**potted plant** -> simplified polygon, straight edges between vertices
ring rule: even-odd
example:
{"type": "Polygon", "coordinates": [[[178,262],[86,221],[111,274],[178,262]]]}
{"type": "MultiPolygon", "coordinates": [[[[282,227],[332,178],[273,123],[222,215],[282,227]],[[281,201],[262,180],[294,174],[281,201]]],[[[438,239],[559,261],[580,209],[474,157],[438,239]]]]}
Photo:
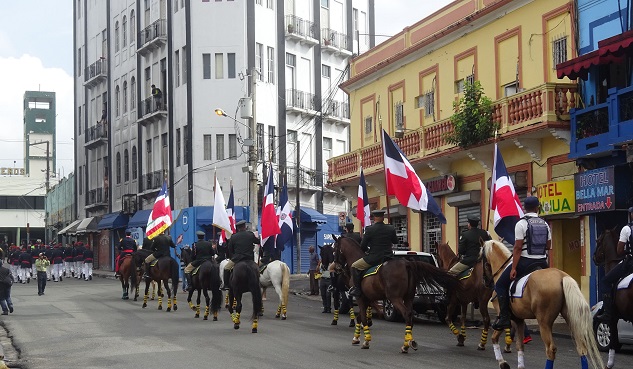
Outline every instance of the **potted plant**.
{"type": "Polygon", "coordinates": [[[324,38],[324,44],[325,46],[329,46],[331,43],[331,42],[328,38],[324,38]]]}
{"type": "Polygon", "coordinates": [[[288,33],[294,33],[295,28],[294,24],[288,24],[287,29],[288,33]]]}
{"type": "Polygon", "coordinates": [[[452,132],[446,134],[445,138],[449,143],[454,144],[464,148],[485,142],[492,137],[499,128],[499,124],[493,121],[492,116],[493,112],[492,101],[484,95],[484,91],[479,80],[472,83],[466,82],[464,89],[464,95],[457,101],[453,102],[454,113],[451,118],[451,122],[454,128],[452,132]]]}

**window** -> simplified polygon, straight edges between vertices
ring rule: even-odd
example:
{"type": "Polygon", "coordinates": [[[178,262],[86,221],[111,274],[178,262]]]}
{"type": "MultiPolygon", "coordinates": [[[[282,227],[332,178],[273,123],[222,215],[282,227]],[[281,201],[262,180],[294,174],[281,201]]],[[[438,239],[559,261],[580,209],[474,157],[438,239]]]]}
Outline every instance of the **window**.
{"type": "Polygon", "coordinates": [[[115,24],[115,52],[118,52],[120,48],[119,28],[119,23],[118,20],[115,24]]]}
{"type": "Polygon", "coordinates": [[[294,143],[298,142],[297,141],[297,131],[291,130],[287,130],[287,142],[294,143]]]}
{"type": "Polygon", "coordinates": [[[256,4],[258,5],[262,5],[262,0],[256,0],[256,4]]]}
{"type": "Polygon", "coordinates": [[[132,151],[132,179],[135,180],[137,179],[138,172],[137,167],[138,169],[138,164],[137,151],[136,146],[133,146],[132,151]]]}
{"type": "Polygon", "coordinates": [[[131,78],[130,87],[130,110],[134,110],[136,105],[136,92],[135,77],[133,77],[131,78]]]}
{"type": "Polygon", "coordinates": [[[124,81],[123,84],[123,114],[127,113],[128,104],[127,100],[128,94],[127,85],[127,81],[124,81]]]}
{"type": "Polygon", "coordinates": [[[322,66],[322,77],[327,78],[331,78],[331,67],[324,64],[322,66]]]}
{"type": "Polygon", "coordinates": [[[359,39],[359,33],[358,35],[359,29],[359,17],[358,10],[359,9],[353,8],[353,36],[355,41],[358,41],[359,39]]]}
{"type": "Polygon", "coordinates": [[[181,158],[181,131],[179,127],[177,130],[176,128],[176,165],[177,167],[180,166],[181,158]]]}
{"type": "Polygon", "coordinates": [[[82,1],[84,0],[77,0],[77,15],[78,19],[80,19],[82,14],[81,7],[82,1]]]}
{"type": "MultiPolygon", "coordinates": [[[[174,0],[174,13],[178,12],[179,8],[178,3],[179,5],[179,0],[174,0]]],[[[184,1],[186,0],[181,0],[184,1]]]]}
{"type": "Polygon", "coordinates": [[[504,86],[504,96],[507,97],[511,96],[519,92],[518,84],[517,82],[513,82],[504,86]]]}
{"type": "Polygon", "coordinates": [[[224,160],[224,135],[222,134],[217,134],[216,137],[216,160],[224,160]]]}
{"type": "Polygon", "coordinates": [[[77,181],[78,193],[80,195],[82,195],[82,188],[83,190],[82,179],[83,175],[81,174],[83,173],[82,166],[79,166],[78,171],[77,181]]]}
{"type": "Polygon", "coordinates": [[[276,139],[275,134],[275,126],[269,126],[268,129],[269,147],[269,151],[270,159],[272,162],[276,162],[276,153],[277,149],[275,146],[276,139]]]}
{"type": "Polygon", "coordinates": [[[151,69],[150,67],[146,67],[144,72],[145,78],[145,90],[146,96],[151,96],[151,69]]]}
{"type": "Polygon", "coordinates": [[[256,57],[255,63],[257,70],[258,73],[257,78],[258,80],[263,81],[263,45],[259,43],[256,43],[256,52],[255,59],[256,57]]]}
{"type": "Polygon", "coordinates": [[[207,134],[203,135],[203,160],[212,160],[212,135],[205,135],[207,134]]]}
{"type": "Polygon", "coordinates": [[[236,160],[237,158],[237,138],[235,134],[229,134],[229,159],[232,160],[236,160]]]}
{"type": "Polygon", "coordinates": [[[124,180],[125,182],[129,181],[130,177],[130,172],[129,153],[128,149],[125,149],[124,154],[124,180]]]}
{"type": "Polygon", "coordinates": [[[124,14],[122,22],[122,47],[126,47],[127,43],[127,18],[124,14]]]}
{"type": "Polygon", "coordinates": [[[119,184],[121,183],[121,156],[119,152],[117,152],[116,157],[116,183],[119,184]]]}
{"type": "Polygon", "coordinates": [[[188,163],[188,153],[189,147],[188,143],[189,139],[188,132],[188,125],[184,125],[183,128],[183,165],[187,165],[188,163]]]}
{"type": "Polygon", "coordinates": [[[82,72],[82,59],[81,48],[79,48],[77,52],[77,65],[78,63],[77,70],[77,75],[80,76],[81,76],[82,72]]]}
{"type": "Polygon", "coordinates": [[[185,45],[182,49],[182,70],[183,68],[182,75],[182,84],[186,84],[187,82],[187,72],[188,74],[187,65],[187,49],[185,45]]]}
{"type": "Polygon", "coordinates": [[[321,7],[325,8],[329,8],[329,0],[321,0],[321,7]]]}
{"type": "Polygon", "coordinates": [[[82,107],[80,106],[78,107],[77,126],[77,135],[81,135],[82,133],[82,107]]]}
{"type": "Polygon", "coordinates": [[[162,145],[161,152],[161,159],[162,169],[168,169],[168,134],[164,132],[161,136],[161,147],[162,145]]]}
{"type": "Polygon", "coordinates": [[[455,82],[455,87],[454,89],[456,94],[462,93],[464,90],[464,79],[461,79],[455,82]]]}
{"type": "Polygon", "coordinates": [[[120,89],[118,85],[115,88],[115,109],[116,117],[119,117],[120,115],[120,89]]]}
{"type": "Polygon", "coordinates": [[[262,123],[258,123],[256,128],[257,146],[257,154],[259,158],[265,158],[264,143],[264,126],[262,123]]]}
{"type": "Polygon", "coordinates": [[[296,57],[295,55],[290,53],[286,53],[286,64],[287,66],[296,67],[296,57]]]}
{"type": "Polygon", "coordinates": [[[475,81],[475,75],[473,74],[471,74],[467,76],[466,75],[465,82],[471,85],[473,85],[475,81]]]}
{"type": "Polygon", "coordinates": [[[365,120],[365,134],[371,134],[373,130],[373,121],[372,117],[366,117],[365,120]]]}
{"type": "Polygon", "coordinates": [[[274,59],[275,61],[274,54],[274,48],[270,47],[267,48],[268,74],[268,83],[275,83],[275,72],[274,59]]]}
{"type": "Polygon", "coordinates": [[[397,102],[395,105],[395,119],[396,129],[400,129],[404,128],[403,102],[397,102]]]}
{"type": "Polygon", "coordinates": [[[273,9],[273,4],[274,0],[267,0],[267,8],[272,9],[273,9]]]}
{"type": "Polygon", "coordinates": [[[176,50],[175,53],[175,79],[176,87],[180,86],[180,57],[179,50],[176,50]]]}
{"type": "Polygon", "coordinates": [[[236,76],[236,57],[235,53],[227,53],[227,58],[228,78],[235,78],[236,76]]]}
{"type": "Polygon", "coordinates": [[[206,53],[207,54],[202,54],[203,62],[203,79],[210,79],[211,77],[211,63],[210,54],[206,53]]]}
{"type": "Polygon", "coordinates": [[[133,44],[135,41],[136,37],[135,26],[136,28],[135,19],[135,13],[133,9],[130,14],[130,44],[133,44]]]}
{"type": "Polygon", "coordinates": [[[552,41],[553,70],[555,70],[557,65],[566,61],[567,61],[567,36],[562,35],[564,36],[560,36],[552,41]]]}
{"type": "Polygon", "coordinates": [[[215,78],[218,79],[222,79],[224,75],[223,67],[223,54],[221,53],[216,53],[215,56],[215,78]]]}
{"type": "Polygon", "coordinates": [[[108,41],[107,43],[108,37],[107,38],[108,33],[108,29],[104,29],[101,34],[102,36],[101,55],[102,57],[107,58],[108,54],[108,41]]]}
{"type": "Polygon", "coordinates": [[[148,139],[147,141],[146,139],[146,173],[150,173],[153,169],[152,150],[152,139],[148,139]]]}
{"type": "Polygon", "coordinates": [[[434,109],[435,105],[434,96],[434,90],[431,90],[424,94],[424,100],[425,116],[434,116],[434,109]]]}

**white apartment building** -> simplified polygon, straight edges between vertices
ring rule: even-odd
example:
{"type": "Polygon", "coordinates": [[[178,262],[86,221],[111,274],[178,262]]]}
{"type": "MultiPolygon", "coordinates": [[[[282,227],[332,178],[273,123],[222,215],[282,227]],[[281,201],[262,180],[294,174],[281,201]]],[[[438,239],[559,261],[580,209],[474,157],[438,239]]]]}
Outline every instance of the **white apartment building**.
{"type": "Polygon", "coordinates": [[[250,133],[239,104],[240,99],[251,96],[251,77],[256,79],[256,101],[252,109],[256,115],[256,143],[258,181],[263,182],[263,163],[271,163],[278,174],[276,186],[286,172],[292,205],[298,179],[301,204],[329,215],[348,210],[344,198],[324,188],[327,177],[326,159],[349,151],[349,102],[337,85],[348,78],[348,64],[354,53],[366,51],[374,42],[374,0],[74,0],[75,81],[75,169],[78,219],[122,211],[130,214],[139,209],[150,209],[165,178],[169,187],[173,209],[212,205],[214,173],[218,178],[226,197],[232,179],[236,206],[248,206],[248,148],[244,144],[250,133]],[[163,92],[160,104],[152,96],[152,84],[163,92]],[[214,114],[216,108],[223,109],[229,117],[214,114]]]}

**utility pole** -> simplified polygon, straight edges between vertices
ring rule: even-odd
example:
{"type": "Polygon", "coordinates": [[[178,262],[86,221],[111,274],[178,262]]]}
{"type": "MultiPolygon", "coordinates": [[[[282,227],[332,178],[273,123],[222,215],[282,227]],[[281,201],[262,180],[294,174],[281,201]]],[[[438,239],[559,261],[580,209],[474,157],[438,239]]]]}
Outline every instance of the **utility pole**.
{"type": "Polygon", "coordinates": [[[301,224],[300,215],[301,211],[300,206],[300,149],[300,142],[298,137],[296,143],[296,160],[295,173],[296,177],[295,190],[295,219],[297,227],[296,235],[297,265],[297,273],[300,274],[301,272],[301,243],[300,228],[301,224]]]}
{"type": "Polygon", "coordinates": [[[257,163],[257,149],[255,145],[257,145],[255,132],[257,121],[256,89],[257,85],[257,71],[256,67],[253,67],[250,74],[251,76],[251,88],[252,110],[252,117],[249,123],[249,131],[252,144],[249,148],[248,164],[249,170],[249,195],[250,213],[251,231],[257,231],[258,223],[258,215],[257,196],[258,190],[256,169],[257,163]]]}

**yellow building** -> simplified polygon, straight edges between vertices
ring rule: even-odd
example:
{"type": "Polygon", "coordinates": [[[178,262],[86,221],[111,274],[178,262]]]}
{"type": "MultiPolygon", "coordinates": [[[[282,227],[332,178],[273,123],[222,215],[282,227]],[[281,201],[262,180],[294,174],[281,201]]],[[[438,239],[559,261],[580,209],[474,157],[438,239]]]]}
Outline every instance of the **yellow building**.
{"type": "Polygon", "coordinates": [[[577,171],[574,161],[569,159],[569,109],[576,107],[576,84],[556,79],[555,64],[576,57],[573,2],[562,0],[458,0],[407,28],[384,43],[354,59],[351,66],[351,78],[341,86],[349,95],[351,111],[351,152],[328,160],[329,188],[344,192],[355,204],[360,166],[364,168],[371,208],[390,208],[390,222],[396,226],[400,238],[409,242],[413,250],[434,251],[435,242],[447,242],[455,248],[461,228],[466,225],[467,214],[481,215],[483,227],[493,231],[492,216],[488,218],[489,190],[494,148],[492,140],[464,149],[448,143],[445,135],[453,129],[450,119],[453,112],[453,103],[461,97],[465,81],[480,81],[487,95],[493,102],[493,120],[499,124],[498,144],[520,198],[541,192],[540,197],[553,233],[554,249],[552,264],[565,270],[577,280],[588,295],[588,270],[583,269],[590,256],[584,253],[581,219],[574,218],[573,174],[577,171]],[[397,142],[442,208],[449,223],[442,225],[431,214],[418,214],[400,205],[394,197],[386,198],[380,132],[386,130],[397,142]]]}

